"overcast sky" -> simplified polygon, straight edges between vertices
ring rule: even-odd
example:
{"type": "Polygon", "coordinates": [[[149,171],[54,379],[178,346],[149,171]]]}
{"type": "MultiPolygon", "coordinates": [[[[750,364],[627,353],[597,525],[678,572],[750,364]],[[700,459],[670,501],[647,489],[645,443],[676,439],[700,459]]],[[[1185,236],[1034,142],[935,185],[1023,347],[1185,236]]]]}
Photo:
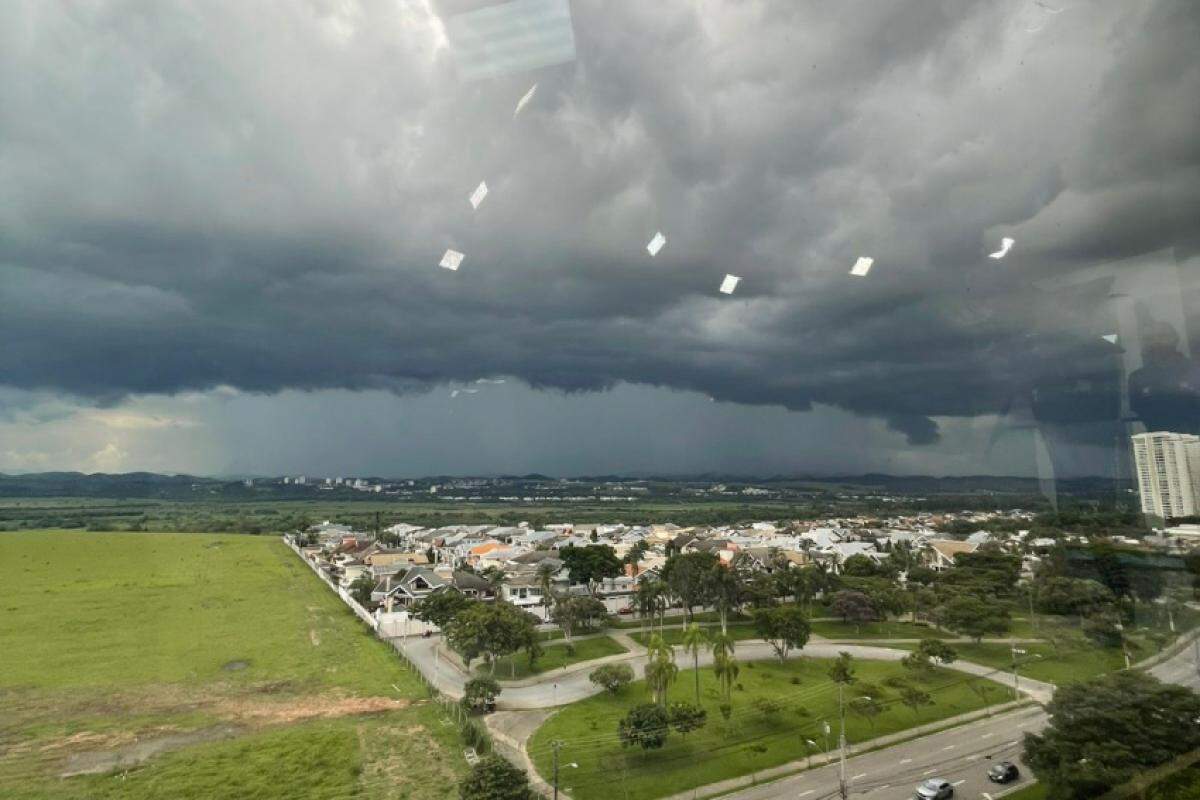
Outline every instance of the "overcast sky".
{"type": "MultiPolygon", "coordinates": [[[[462,9],[462,0],[88,2],[0,1],[0,472],[78,470],[401,475],[512,472],[895,472],[1036,474],[1040,447],[1059,474],[1109,474],[1120,419],[1137,415],[1119,401],[1153,331],[1167,326],[1183,359],[1196,350],[1200,196],[1200,6],[1192,0],[797,2],[778,0],[571,0],[576,59],[566,64],[489,79],[466,81],[441,18],[462,9]],[[458,272],[436,266],[447,247],[467,254],[458,272]],[[876,259],[868,277],[846,274],[859,255],[876,259]],[[491,192],[477,211],[466,200],[482,179],[491,192]],[[743,277],[735,295],[717,292],[726,272],[743,277]],[[652,259],[644,246],[661,229],[668,245],[652,259]],[[1005,259],[987,258],[1006,236],[1017,241],[1005,259]],[[514,119],[515,102],[536,82],[536,96],[514,119]]],[[[1195,407],[1176,404],[1145,424],[1186,428],[1195,407]]]]}

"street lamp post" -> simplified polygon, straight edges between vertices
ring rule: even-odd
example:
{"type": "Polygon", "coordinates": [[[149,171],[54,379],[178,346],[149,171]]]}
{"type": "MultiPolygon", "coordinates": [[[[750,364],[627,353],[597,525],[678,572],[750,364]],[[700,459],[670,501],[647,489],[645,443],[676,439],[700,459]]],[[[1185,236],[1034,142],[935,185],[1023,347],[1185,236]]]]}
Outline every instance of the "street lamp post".
{"type": "Polygon", "coordinates": [[[1014,644],[1011,649],[1014,683],[1013,681],[1014,700],[1019,700],[1019,664],[1017,658],[1018,655],[1025,655],[1027,651],[1023,649],[1017,649],[1014,644]]]}
{"type": "MultiPolygon", "coordinates": [[[[563,743],[562,741],[557,739],[552,741],[553,755],[553,796],[554,800],[558,800],[559,794],[559,750],[563,743]]],[[[571,762],[562,766],[573,768],[578,768],[577,762],[571,762]]]]}

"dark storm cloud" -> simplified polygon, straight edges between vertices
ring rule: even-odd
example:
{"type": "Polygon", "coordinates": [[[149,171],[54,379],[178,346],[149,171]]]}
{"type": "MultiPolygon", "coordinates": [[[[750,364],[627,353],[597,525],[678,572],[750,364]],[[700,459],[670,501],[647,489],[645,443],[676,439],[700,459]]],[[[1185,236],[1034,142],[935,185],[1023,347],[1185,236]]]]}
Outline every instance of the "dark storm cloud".
{"type": "Polygon", "coordinates": [[[50,6],[18,3],[0,34],[0,336],[0,382],[106,400],[128,393],[176,392],[225,384],[256,392],[330,388],[407,390],[498,373],[573,392],[628,382],[696,390],[723,400],[806,409],[819,402],[880,418],[916,445],[938,440],[936,417],[1003,413],[1049,378],[1110,373],[1115,362],[1086,315],[1057,314],[1040,283],[1098,262],[1174,248],[1193,253],[1200,221],[1200,9],[1188,1],[1082,3],[1050,18],[1033,3],[572,2],[578,62],[528,75],[461,84],[424,3],[339,3],[50,6]],[[447,246],[467,253],[458,273],[435,266],[447,246]],[[859,254],[877,259],[867,279],[845,274],[859,254]],[[465,198],[482,178],[492,191],[476,213],[465,198]],[[1018,243],[1003,262],[986,259],[1004,234],[1018,243]],[[536,79],[536,100],[514,121],[512,107],[536,79]],[[732,298],[716,293],[726,271],[744,277],[732,298]],[[669,242],[654,260],[643,249],[657,229],[669,242]]]}

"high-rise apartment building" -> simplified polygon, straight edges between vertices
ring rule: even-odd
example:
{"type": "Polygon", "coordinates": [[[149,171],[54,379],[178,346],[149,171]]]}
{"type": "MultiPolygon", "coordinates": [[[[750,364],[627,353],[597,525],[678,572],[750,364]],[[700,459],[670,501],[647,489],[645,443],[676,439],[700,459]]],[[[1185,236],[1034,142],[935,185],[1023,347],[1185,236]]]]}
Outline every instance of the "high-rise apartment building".
{"type": "Polygon", "coordinates": [[[1200,436],[1167,432],[1151,432],[1131,436],[1138,479],[1142,511],[1166,519],[1200,514],[1200,436]]]}

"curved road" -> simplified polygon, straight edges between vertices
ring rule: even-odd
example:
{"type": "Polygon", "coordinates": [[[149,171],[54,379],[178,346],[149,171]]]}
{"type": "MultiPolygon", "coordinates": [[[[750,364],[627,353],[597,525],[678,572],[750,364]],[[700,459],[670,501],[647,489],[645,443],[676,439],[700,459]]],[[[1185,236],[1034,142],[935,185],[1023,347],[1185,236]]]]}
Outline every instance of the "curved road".
{"type": "MultiPolygon", "coordinates": [[[[504,685],[498,707],[505,709],[537,709],[572,703],[601,691],[587,679],[588,673],[599,663],[623,663],[637,661],[643,657],[645,650],[640,647],[625,654],[606,658],[538,675],[533,684],[526,681],[524,685],[504,685]]],[[[411,638],[404,645],[404,653],[438,690],[454,698],[461,697],[466,678],[463,672],[445,657],[439,637],[411,638]],[[440,655],[435,655],[434,648],[439,648],[440,655]]],[[[900,661],[908,651],[873,645],[859,645],[820,642],[808,644],[803,650],[793,651],[790,657],[834,658],[843,651],[863,660],[900,661]]],[[[736,653],[739,660],[764,660],[778,657],[768,643],[757,640],[745,640],[737,643],[736,653]]],[[[1012,673],[964,661],[956,661],[948,667],[966,673],[990,677],[1000,682],[1012,684],[1012,673]]],[[[1052,684],[1020,678],[1020,690],[1039,702],[1049,701],[1054,688],[1052,684]]],[[[677,649],[679,666],[686,670],[692,663],[692,658],[677,649]]],[[[712,654],[704,651],[699,658],[699,666],[709,666],[712,662],[712,654]]],[[[622,641],[628,647],[631,641],[622,641]]]]}

